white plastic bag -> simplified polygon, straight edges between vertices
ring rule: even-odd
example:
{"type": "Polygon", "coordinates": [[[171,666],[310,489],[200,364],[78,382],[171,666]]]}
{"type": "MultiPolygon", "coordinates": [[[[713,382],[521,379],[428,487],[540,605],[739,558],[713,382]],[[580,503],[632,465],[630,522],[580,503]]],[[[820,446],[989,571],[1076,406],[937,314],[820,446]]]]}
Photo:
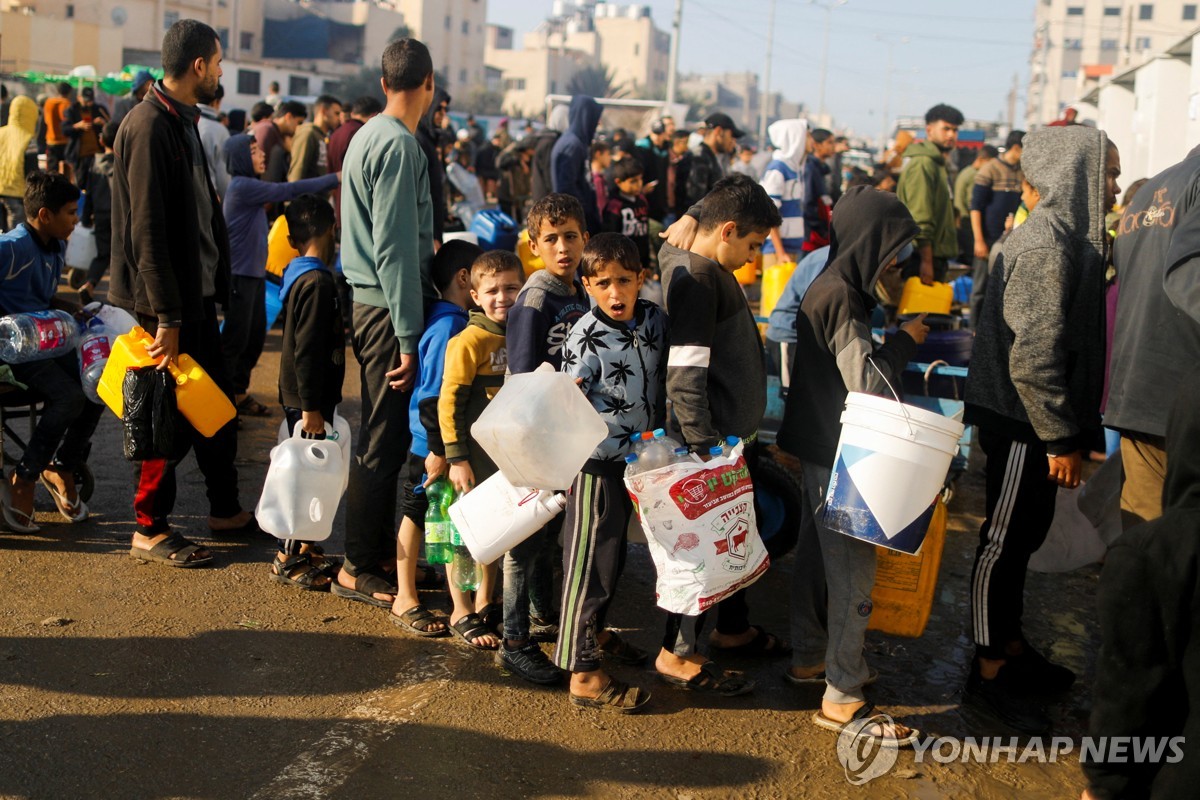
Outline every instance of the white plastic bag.
{"type": "Polygon", "coordinates": [[[449,514],[462,540],[478,563],[489,564],[534,534],[557,516],[565,506],[565,498],[563,494],[542,490],[513,486],[502,473],[498,472],[485,480],[450,506],[449,514]]]}
{"type": "Polygon", "coordinates": [[[1060,489],[1056,497],[1055,516],[1043,544],[1030,558],[1028,566],[1031,570],[1046,573],[1068,572],[1101,561],[1107,552],[1107,541],[1119,536],[1121,528],[1119,513],[1116,509],[1103,520],[1099,529],[1084,513],[1079,506],[1083,489],[1060,489]]]}
{"type": "Polygon", "coordinates": [[[727,455],[706,462],[686,461],[628,477],[624,483],[637,504],[637,509],[657,573],[656,593],[659,607],[669,612],[697,615],[733,593],[755,582],[770,566],[767,551],[757,531],[753,487],[740,444],[727,455]]]}
{"type": "MultiPolygon", "coordinates": [[[[331,437],[324,440],[301,439],[301,427],[297,425],[291,438],[284,441],[271,450],[271,461],[255,513],[256,520],[263,530],[279,538],[309,541],[323,541],[331,536],[333,520],[344,489],[336,480],[343,474],[342,449],[331,437]]],[[[327,423],[327,437],[334,432],[327,423]]]]}
{"type": "Polygon", "coordinates": [[[84,227],[79,223],[74,229],[69,239],[64,257],[66,266],[84,270],[88,269],[97,255],[97,248],[93,229],[84,227]]]}
{"type": "Polygon", "coordinates": [[[568,489],[593,451],[608,435],[608,428],[569,375],[556,372],[546,363],[533,372],[509,376],[500,390],[471,427],[471,434],[505,476],[513,485],[555,491],[568,489]]]}

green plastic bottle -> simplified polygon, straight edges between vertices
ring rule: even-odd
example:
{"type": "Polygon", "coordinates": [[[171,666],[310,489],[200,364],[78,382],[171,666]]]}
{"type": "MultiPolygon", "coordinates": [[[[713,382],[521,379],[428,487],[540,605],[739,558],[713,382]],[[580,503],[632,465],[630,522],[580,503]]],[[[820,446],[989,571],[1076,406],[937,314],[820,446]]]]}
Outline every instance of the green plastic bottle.
{"type": "Polygon", "coordinates": [[[440,478],[427,488],[428,506],[425,518],[425,544],[427,561],[431,564],[450,564],[453,556],[452,538],[455,534],[448,510],[455,498],[455,491],[446,479],[440,478]]]}

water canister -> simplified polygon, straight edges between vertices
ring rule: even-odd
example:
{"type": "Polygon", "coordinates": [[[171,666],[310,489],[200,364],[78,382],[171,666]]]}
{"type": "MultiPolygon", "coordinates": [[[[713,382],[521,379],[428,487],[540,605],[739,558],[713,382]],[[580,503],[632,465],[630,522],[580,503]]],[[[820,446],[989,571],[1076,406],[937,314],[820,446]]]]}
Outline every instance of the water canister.
{"type": "Polygon", "coordinates": [[[342,494],[342,453],[338,443],[330,440],[309,440],[300,438],[301,430],[297,425],[293,437],[271,449],[271,460],[260,499],[255,512],[256,520],[262,529],[278,538],[323,541],[331,535],[333,522],[342,494]]]}
{"type": "Polygon", "coordinates": [[[499,471],[485,480],[450,506],[450,516],[461,539],[477,562],[481,564],[489,564],[542,528],[565,508],[566,499],[564,495],[548,491],[513,486],[499,471]]]}
{"type": "MultiPolygon", "coordinates": [[[[353,454],[351,444],[352,434],[349,422],[335,410],[332,423],[327,419],[325,424],[327,440],[337,442],[342,452],[343,470],[343,492],[347,488],[349,469],[353,454]]],[[[289,438],[286,418],[280,424],[277,434],[277,443],[281,443],[289,438]]],[[[299,421],[295,427],[300,428],[299,421]]]]}
{"type": "Polygon", "coordinates": [[[515,251],[518,238],[518,225],[511,217],[497,209],[484,209],[475,215],[469,230],[477,236],[479,245],[484,251],[499,250],[515,251]]]}
{"type": "Polygon", "coordinates": [[[898,310],[900,314],[913,314],[926,312],[933,314],[949,314],[953,300],[954,289],[949,283],[936,282],[931,285],[925,285],[919,278],[914,276],[906,280],[904,284],[898,310]]]}

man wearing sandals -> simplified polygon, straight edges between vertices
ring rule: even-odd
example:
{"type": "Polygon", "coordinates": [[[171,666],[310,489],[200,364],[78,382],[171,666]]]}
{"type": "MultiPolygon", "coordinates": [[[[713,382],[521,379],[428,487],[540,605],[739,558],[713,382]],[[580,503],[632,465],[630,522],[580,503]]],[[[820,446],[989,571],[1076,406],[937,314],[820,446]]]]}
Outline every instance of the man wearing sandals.
{"type": "MultiPolygon", "coordinates": [[[[111,303],[131,311],[155,340],[147,351],[164,371],[182,352],[191,356],[228,395],[233,393],[221,351],[216,306],[227,303],[230,271],[228,236],[196,125],[200,113],[196,105],[214,100],[221,75],[222,50],[215,30],[194,19],[176,21],[164,35],[162,50],[164,77],[122,121],[115,144],[112,208],[111,303]]],[[[150,459],[135,463],[135,528],[130,556],[184,568],[211,563],[212,553],[172,531],[169,519],[176,499],[176,465],[187,449],[175,459],[150,459]]],[[[236,425],[231,421],[209,439],[188,428],[184,440],[193,450],[206,483],[210,507],[208,525],[213,534],[249,533],[258,530],[252,515],[240,507],[235,464],[237,445],[236,425]]]]}
{"type": "MultiPolygon", "coordinates": [[[[49,490],[61,514],[71,523],[87,519],[87,505],[78,497],[72,471],[85,460],[102,407],[87,400],[82,389],[77,358],[73,351],[55,358],[11,364],[14,378],[27,386],[45,403],[34,431],[19,462],[0,492],[0,509],[9,528],[16,533],[32,533],[40,529],[34,522],[34,491],[38,479],[49,490]]],[[[24,195],[25,221],[0,237],[0,314],[43,311],[57,305],[55,295],[64,263],[65,240],[70,236],[77,221],[76,207],[80,192],[65,176],[40,172],[29,174],[24,195]]]]}

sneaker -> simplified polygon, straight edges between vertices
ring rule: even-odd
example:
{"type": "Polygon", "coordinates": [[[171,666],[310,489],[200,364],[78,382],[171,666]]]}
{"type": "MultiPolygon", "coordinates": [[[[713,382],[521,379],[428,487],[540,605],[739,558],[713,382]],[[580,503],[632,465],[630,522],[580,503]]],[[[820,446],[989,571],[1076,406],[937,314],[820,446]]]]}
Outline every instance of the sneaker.
{"type": "Polygon", "coordinates": [[[531,641],[522,646],[511,650],[506,641],[498,650],[496,658],[500,665],[525,680],[535,684],[546,685],[558,684],[561,680],[562,673],[549,659],[535,642],[531,641]]]}
{"type": "Polygon", "coordinates": [[[964,702],[1020,732],[1032,735],[1048,734],[1052,724],[1044,711],[1012,686],[1013,682],[1006,677],[1007,665],[1002,668],[995,679],[988,680],[982,679],[977,668],[973,667],[964,691],[964,702]]]}
{"type": "Polygon", "coordinates": [[[1025,642],[1023,653],[1019,656],[1009,657],[1003,669],[1011,670],[1010,677],[1015,685],[1025,692],[1037,694],[1057,693],[1067,691],[1076,680],[1076,674],[1066,667],[1053,663],[1025,642]]]}
{"type": "Polygon", "coordinates": [[[557,622],[540,617],[531,615],[529,619],[529,635],[530,639],[536,642],[546,642],[555,643],[558,637],[559,629],[557,622]]]}

